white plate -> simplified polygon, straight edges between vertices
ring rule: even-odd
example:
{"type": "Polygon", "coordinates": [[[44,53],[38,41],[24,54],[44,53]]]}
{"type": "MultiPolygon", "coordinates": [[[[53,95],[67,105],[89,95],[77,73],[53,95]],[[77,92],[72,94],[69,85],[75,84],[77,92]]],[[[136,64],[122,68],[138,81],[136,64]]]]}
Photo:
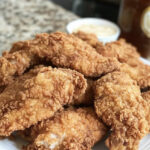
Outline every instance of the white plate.
{"type": "MultiPolygon", "coordinates": [[[[21,150],[21,148],[25,143],[26,142],[21,140],[21,139],[18,138],[13,140],[7,139],[0,140],[0,150],[21,150]]],[[[150,134],[149,134],[143,138],[140,143],[139,150],[150,150],[150,134]]],[[[108,150],[105,145],[104,142],[104,140],[98,143],[94,146],[93,150],[108,150]]],[[[145,59],[141,58],[142,61],[146,64],[150,65],[150,61],[149,61],[145,59]]]]}

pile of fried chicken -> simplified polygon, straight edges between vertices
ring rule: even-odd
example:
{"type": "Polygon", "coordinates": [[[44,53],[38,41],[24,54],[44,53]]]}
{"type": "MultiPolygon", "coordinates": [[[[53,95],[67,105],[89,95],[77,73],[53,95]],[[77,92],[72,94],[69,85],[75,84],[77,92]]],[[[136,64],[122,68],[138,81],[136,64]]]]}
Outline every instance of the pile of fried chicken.
{"type": "Polygon", "coordinates": [[[18,42],[14,43],[10,51],[5,51],[0,59],[0,137],[7,137],[14,133],[30,142],[22,148],[25,150],[89,150],[109,132],[110,134],[106,140],[105,144],[111,150],[138,150],[139,143],[142,138],[149,133],[150,129],[150,66],[146,65],[140,60],[140,56],[135,47],[128,43],[123,39],[113,42],[105,44],[101,43],[94,34],[89,34],[81,32],[70,34],[59,32],[49,34],[45,33],[39,34],[32,40],[18,42]]]}

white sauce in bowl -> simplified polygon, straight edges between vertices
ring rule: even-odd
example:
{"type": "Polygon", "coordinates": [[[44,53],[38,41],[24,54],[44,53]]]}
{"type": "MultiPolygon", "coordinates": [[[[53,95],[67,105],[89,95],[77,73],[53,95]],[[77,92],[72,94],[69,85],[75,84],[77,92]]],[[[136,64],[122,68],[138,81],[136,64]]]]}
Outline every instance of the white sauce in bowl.
{"type": "Polygon", "coordinates": [[[113,35],[116,34],[117,30],[111,26],[101,25],[86,24],[82,24],[82,25],[75,29],[74,29],[73,33],[74,32],[82,31],[83,32],[96,34],[97,36],[104,37],[108,37],[113,35]]]}

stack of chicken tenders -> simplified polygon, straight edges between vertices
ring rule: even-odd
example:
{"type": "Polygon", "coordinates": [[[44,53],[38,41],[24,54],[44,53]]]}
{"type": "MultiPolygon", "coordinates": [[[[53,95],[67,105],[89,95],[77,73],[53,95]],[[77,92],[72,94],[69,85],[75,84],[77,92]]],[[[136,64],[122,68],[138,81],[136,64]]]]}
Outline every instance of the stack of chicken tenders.
{"type": "Polygon", "coordinates": [[[140,60],[140,56],[135,47],[128,43],[123,39],[103,45],[94,34],[88,34],[80,31],[72,34],[57,32],[49,34],[45,33],[39,34],[33,40],[23,41],[14,43],[10,51],[5,51],[0,59],[0,137],[7,137],[14,133],[30,142],[22,148],[25,150],[89,150],[109,132],[110,133],[105,143],[109,150],[138,150],[140,140],[149,133],[150,127],[150,66],[146,65],[140,60]]]}

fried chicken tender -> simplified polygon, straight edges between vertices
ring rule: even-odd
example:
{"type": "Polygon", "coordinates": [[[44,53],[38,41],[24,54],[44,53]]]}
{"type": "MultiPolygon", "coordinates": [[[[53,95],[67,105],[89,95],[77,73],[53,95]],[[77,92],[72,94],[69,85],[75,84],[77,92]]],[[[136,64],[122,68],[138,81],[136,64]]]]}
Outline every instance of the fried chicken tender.
{"type": "Polygon", "coordinates": [[[51,59],[52,63],[57,66],[66,67],[77,70],[78,71],[88,77],[98,77],[102,74],[105,74],[114,70],[118,69],[118,62],[116,59],[108,58],[104,57],[100,55],[89,45],[87,43],[72,35],[68,35],[63,33],[56,32],[58,33],[51,34],[49,37],[50,41],[50,45],[54,46],[53,47],[53,55],[51,59]],[[57,44],[56,42],[57,40],[57,44]]]}
{"type": "Polygon", "coordinates": [[[102,119],[104,123],[110,127],[112,132],[111,134],[106,141],[106,143],[107,147],[111,150],[138,150],[138,146],[140,141],[149,131],[148,120],[146,119],[148,114],[148,109],[147,102],[142,98],[139,86],[137,86],[137,82],[131,79],[129,75],[125,73],[115,71],[117,72],[110,73],[104,76],[100,79],[96,81],[95,86],[95,107],[97,115],[102,119]]]}
{"type": "Polygon", "coordinates": [[[31,65],[31,60],[28,54],[23,51],[18,51],[20,52],[17,52],[13,54],[5,53],[6,54],[2,57],[0,57],[0,86],[3,87],[1,86],[5,86],[7,85],[13,81],[15,75],[21,75],[25,70],[27,68],[31,65]]]}
{"type": "Polygon", "coordinates": [[[105,45],[102,44],[94,34],[90,34],[79,31],[80,32],[75,33],[74,35],[78,37],[89,44],[90,45],[95,48],[98,53],[104,55],[102,56],[110,57],[114,57],[118,59],[121,63],[120,70],[127,73],[131,76],[131,78],[137,81],[139,86],[143,89],[144,88],[150,87],[150,67],[149,65],[145,65],[140,59],[140,56],[135,47],[128,43],[123,39],[121,39],[115,42],[108,43],[105,45]]]}
{"type": "Polygon", "coordinates": [[[97,45],[97,44],[99,41],[96,35],[95,34],[87,33],[80,31],[74,33],[72,34],[84,41],[90,45],[95,48],[97,45]]]}
{"type": "Polygon", "coordinates": [[[19,130],[23,130],[38,122],[42,120],[53,116],[55,112],[61,109],[64,105],[75,104],[79,104],[84,103],[84,100],[81,98],[85,93],[87,86],[86,80],[83,75],[75,71],[67,69],[59,69],[47,67],[40,66],[17,78],[12,84],[8,85],[5,89],[0,95],[0,136],[6,136],[10,135],[14,131],[19,130]]]}
{"type": "Polygon", "coordinates": [[[32,65],[34,65],[39,64],[39,60],[44,59],[50,62],[54,65],[58,67],[63,67],[73,69],[78,71],[88,77],[98,77],[102,74],[104,74],[112,71],[117,69],[118,67],[118,61],[115,59],[107,58],[100,55],[89,45],[85,42],[74,36],[59,32],[54,32],[56,33],[49,34],[45,33],[37,35],[35,39],[17,43],[14,45],[10,52],[3,55],[4,56],[0,58],[0,85],[7,85],[12,78],[13,76],[20,75],[28,68],[32,65]]]}
{"type": "Polygon", "coordinates": [[[58,113],[51,119],[45,120],[33,126],[29,129],[30,133],[29,136],[33,138],[33,143],[29,145],[24,149],[29,150],[59,150],[91,150],[91,147],[93,147],[95,143],[102,139],[102,138],[106,133],[107,130],[103,123],[99,120],[94,111],[93,108],[89,107],[90,108],[78,108],[80,109],[70,108],[68,109],[58,113]]]}
{"type": "Polygon", "coordinates": [[[136,80],[138,83],[138,84],[140,87],[142,89],[147,87],[150,86],[150,66],[147,65],[142,63],[137,64],[137,66],[132,67],[129,65],[125,63],[121,63],[120,66],[120,71],[123,72],[128,73],[132,79],[136,80]]]}
{"type": "Polygon", "coordinates": [[[123,39],[119,39],[118,41],[107,43],[105,46],[105,48],[97,47],[97,51],[102,55],[108,57],[113,57],[117,58],[118,61],[122,63],[126,63],[131,66],[133,66],[137,64],[138,61],[139,63],[140,54],[139,54],[134,46],[128,43],[123,39]]]}
{"type": "Polygon", "coordinates": [[[143,63],[140,59],[140,56],[135,47],[128,43],[123,39],[103,45],[94,34],[90,34],[83,32],[80,31],[74,34],[74,35],[80,38],[81,39],[86,42],[94,48],[95,48],[98,53],[106,57],[114,57],[118,59],[118,60],[121,64],[120,68],[122,72],[123,71],[129,73],[130,76],[137,81],[141,78],[144,78],[146,74],[147,76],[148,71],[150,71],[150,67],[144,64],[143,63]]]}
{"type": "Polygon", "coordinates": [[[103,44],[103,43],[99,41],[95,34],[91,34],[80,31],[76,33],[73,34],[76,36],[86,42],[94,48],[95,48],[98,53],[106,57],[113,57],[117,58],[119,62],[124,63],[126,63],[132,66],[136,65],[139,60],[140,54],[139,54],[134,46],[128,43],[123,39],[119,39],[118,41],[108,43],[104,45],[103,44]]]}
{"type": "Polygon", "coordinates": [[[142,88],[146,88],[150,86],[150,66],[146,65],[140,60],[140,56],[135,47],[128,43],[123,39],[121,39],[115,42],[108,43],[105,45],[104,45],[100,42],[96,36],[96,35],[83,32],[79,31],[79,32],[73,34],[86,42],[94,48],[95,48],[98,53],[104,56],[109,57],[113,57],[117,58],[120,63],[120,71],[128,73],[131,77],[133,79],[137,81],[139,86],[142,88]]]}
{"type": "Polygon", "coordinates": [[[99,41],[96,35],[95,34],[87,33],[80,31],[77,32],[72,34],[74,35],[87,43],[92,46],[95,50],[97,52],[100,54],[101,54],[101,51],[105,51],[105,47],[103,43],[99,41]]]}

